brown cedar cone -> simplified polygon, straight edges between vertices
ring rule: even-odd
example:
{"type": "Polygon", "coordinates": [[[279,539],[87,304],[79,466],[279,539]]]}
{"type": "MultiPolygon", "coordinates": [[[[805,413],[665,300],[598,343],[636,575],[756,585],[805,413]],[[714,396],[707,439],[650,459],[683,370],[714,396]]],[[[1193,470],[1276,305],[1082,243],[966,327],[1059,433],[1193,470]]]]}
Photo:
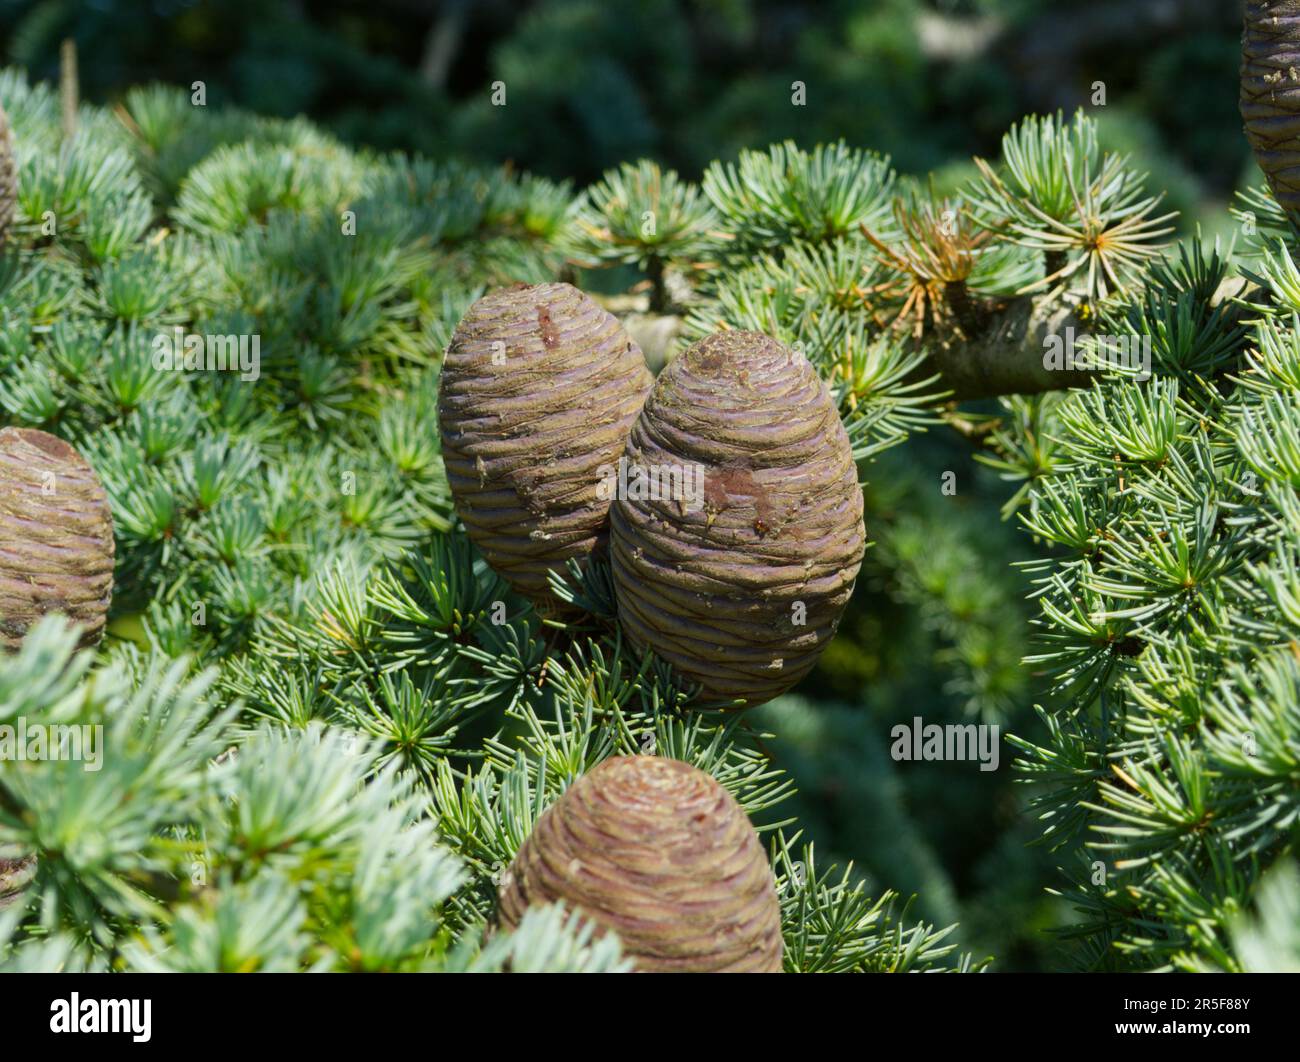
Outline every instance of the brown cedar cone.
{"type": "Polygon", "coordinates": [[[1246,3],[1242,50],[1240,109],[1248,139],[1280,205],[1288,211],[1300,211],[1300,0],[1250,0],[1246,3]]]}
{"type": "Polygon", "coordinates": [[[104,489],[92,467],[66,442],[39,430],[7,428],[0,430],[0,649],[16,650],[29,628],[47,613],[61,613],[83,628],[82,646],[95,645],[102,636],[111,599],[115,551],[112,516],[104,489]]]}
{"type": "Polygon", "coordinates": [[[0,247],[4,246],[16,209],[17,185],[17,170],[13,152],[13,145],[10,127],[3,106],[0,106],[0,247]]]}
{"type": "Polygon", "coordinates": [[[694,344],[660,374],[628,443],[627,468],[659,473],[657,497],[637,498],[638,476],[629,470],[627,487],[611,510],[611,552],[620,624],[635,647],[652,649],[712,700],[744,700],[744,708],[766,702],[791,687],[808,672],[835,631],[854,584],[865,548],[863,499],[848,438],[827,388],[806,359],[759,332],[723,331],[694,344]],[[669,470],[702,476],[702,489],[684,501],[663,488],[669,470]]]}
{"type": "Polygon", "coordinates": [[[509,929],[517,925],[528,907],[562,900],[604,929],[613,929],[639,972],[780,972],[782,960],[781,916],[772,874],[759,838],[741,806],[713,777],[682,761],[652,756],[610,758],[579,779],[541,817],[504,876],[500,896],[500,922],[509,929]]]}
{"type": "Polygon", "coordinates": [[[35,857],[29,856],[15,859],[0,857],[0,911],[17,903],[21,897],[35,871],[35,857]]]}
{"type": "Polygon", "coordinates": [[[442,371],[439,410],[444,461],[457,511],[487,562],[519,592],[542,606],[556,605],[548,584],[548,572],[563,572],[569,558],[583,559],[606,544],[609,498],[602,490],[601,466],[615,467],[652,380],[641,353],[619,322],[582,292],[562,282],[500,289],[479,299],[462,319],[449,346],[442,371]]]}

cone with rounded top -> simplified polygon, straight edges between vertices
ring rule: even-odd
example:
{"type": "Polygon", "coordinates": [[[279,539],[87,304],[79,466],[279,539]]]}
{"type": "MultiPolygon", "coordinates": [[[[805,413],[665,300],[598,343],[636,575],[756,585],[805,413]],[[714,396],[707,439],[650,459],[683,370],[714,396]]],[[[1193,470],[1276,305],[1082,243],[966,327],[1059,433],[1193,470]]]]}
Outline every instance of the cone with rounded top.
{"type": "Polygon", "coordinates": [[[31,856],[20,858],[7,858],[0,855],[0,911],[21,902],[25,890],[35,872],[35,858],[31,856]]]}
{"type": "Polygon", "coordinates": [[[584,559],[607,543],[609,498],[607,486],[652,380],[639,349],[614,317],[569,284],[518,285],[490,293],[476,302],[461,321],[449,346],[442,371],[439,411],[444,461],[458,512],[487,562],[522,594],[542,606],[556,606],[548,581],[549,572],[563,572],[569,558],[584,559]]]}
{"type": "Polygon", "coordinates": [[[16,650],[30,627],[48,613],[62,613],[82,630],[82,646],[95,645],[102,637],[112,596],[115,549],[112,518],[106,493],[96,473],[71,445],[52,435],[34,429],[6,428],[0,431],[0,650],[16,650]]]}
{"type": "Polygon", "coordinates": [[[16,211],[17,189],[17,168],[13,150],[12,134],[6,113],[0,104],[0,247],[4,246],[16,211]]]}
{"type": "Polygon", "coordinates": [[[1278,201],[1288,212],[1300,211],[1300,0],[1246,0],[1240,78],[1240,109],[1248,139],[1278,201]]]}
{"type": "Polygon", "coordinates": [[[610,758],[579,779],[541,817],[501,881],[500,922],[509,929],[517,925],[528,907],[562,901],[604,930],[614,930],[639,972],[780,972],[782,960],[781,912],[770,867],[753,825],[735,799],[711,776],[682,761],[653,756],[610,758]]]}
{"type": "Polygon", "coordinates": [[[806,674],[834,634],[853,587],[865,547],[862,495],[849,440],[831,396],[807,359],[760,332],[723,331],[695,343],[661,373],[632,432],[627,449],[630,487],[611,510],[611,554],[621,627],[635,647],[651,649],[720,706],[750,707],[780,695],[806,674]]]}

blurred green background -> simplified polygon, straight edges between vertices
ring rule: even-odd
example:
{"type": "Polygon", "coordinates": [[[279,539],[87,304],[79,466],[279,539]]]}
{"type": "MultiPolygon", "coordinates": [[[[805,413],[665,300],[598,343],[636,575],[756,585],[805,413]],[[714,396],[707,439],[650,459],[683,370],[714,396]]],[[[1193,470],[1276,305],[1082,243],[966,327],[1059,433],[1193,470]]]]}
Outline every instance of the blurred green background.
{"type": "MultiPolygon", "coordinates": [[[[133,84],[205,82],[210,106],[232,103],[267,115],[307,115],[353,144],[510,165],[583,185],[617,162],[649,155],[696,180],[707,162],[791,136],[805,146],[840,138],[890,154],[902,172],[934,174],[937,187],[954,190],[971,171],[971,155],[995,156],[1002,132],[1023,114],[1086,106],[1099,120],[1105,147],[1134,154],[1182,216],[1181,229],[1231,237],[1226,206],[1234,190],[1256,179],[1236,110],[1241,4],[1236,0],[871,0],[821,3],[756,0],[483,0],[330,2],[138,0],[0,2],[0,63],[25,67],[33,78],[57,79],[60,40],[77,40],[83,97],[110,104],[133,84]],[[806,106],[791,106],[794,82],[802,82],[806,106]],[[506,106],[492,105],[494,82],[504,86],[506,106]]],[[[926,722],[983,721],[1041,739],[1032,705],[1042,692],[1019,658],[1032,649],[1028,581],[1012,564],[1032,555],[1032,542],[998,511],[1015,489],[973,460],[975,448],[954,431],[919,436],[867,467],[867,532],[875,541],[839,637],[797,694],[754,713],[754,725],[777,734],[767,747],[800,783],[801,795],[785,809],[816,843],[819,864],[852,860],[875,887],[920,894],[914,914],[941,924],[959,920],[962,947],[996,956],[995,970],[1060,968],[1050,929],[1066,915],[1047,891],[1074,857],[1026,846],[1035,836],[1004,744],[1000,770],[983,774],[971,763],[911,764],[891,761],[889,729],[920,714],[926,722]],[[956,473],[956,494],[940,490],[948,471],[956,473]]]]}
{"type": "Polygon", "coordinates": [[[711,160],[774,139],[846,139],[890,153],[901,170],[923,173],[993,152],[1007,125],[1021,114],[1089,104],[1095,82],[1104,83],[1108,102],[1100,110],[1114,142],[1139,149],[1182,204],[1223,195],[1236,184],[1247,158],[1236,109],[1241,0],[841,0],[824,3],[760,0],[371,0],[364,2],[234,0],[212,3],[181,0],[0,0],[0,58],[44,79],[56,76],[59,40],[70,35],[79,43],[83,93],[100,103],[141,82],[207,83],[210,104],[232,102],[269,115],[305,113],[355,143],[496,161],[585,183],[616,162],[645,154],[694,175],[711,160]],[[507,107],[493,107],[490,96],[495,80],[506,85],[507,107]],[[793,81],[806,84],[806,107],[789,104],[793,81]]]}

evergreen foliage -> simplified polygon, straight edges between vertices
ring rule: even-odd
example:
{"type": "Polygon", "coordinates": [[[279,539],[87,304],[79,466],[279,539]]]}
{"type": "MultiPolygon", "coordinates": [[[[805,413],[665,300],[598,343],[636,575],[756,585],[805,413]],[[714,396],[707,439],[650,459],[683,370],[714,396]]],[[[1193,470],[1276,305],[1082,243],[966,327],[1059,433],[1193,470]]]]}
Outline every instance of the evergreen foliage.
{"type": "MultiPolygon", "coordinates": [[[[103,727],[103,769],[68,761],[7,761],[0,778],[0,966],[7,969],[617,970],[629,967],[614,938],[594,936],[560,907],[531,911],[513,932],[490,932],[500,878],[539,818],[579,776],[615,754],[651,753],[689,761],[726,787],[765,838],[776,881],[787,970],[972,970],[984,966],[889,888],[821,860],[789,810],[808,806],[768,750],[785,729],[796,760],[846,729],[842,712],[783,697],[748,720],[693,710],[699,692],[619,636],[609,567],[596,562],[553,588],[582,611],[572,622],[542,617],[481,560],[454,517],[436,426],[440,357],[465,309],[488,288],[608,266],[643,270],[653,309],[682,317],[678,346],[723,327],[763,331],[803,352],[829,386],[869,492],[867,569],[916,615],[954,696],[973,719],[1017,722],[1019,767],[1076,914],[1063,945],[1077,966],[1107,969],[1269,969],[1296,963],[1293,935],[1275,931],[1295,910],[1294,835],[1300,779],[1300,278],[1295,235],[1265,189],[1246,202],[1276,222],[1237,256],[1195,240],[1168,253],[1169,222],[1131,162],[1101,151],[1089,116],[1022,121],[957,196],[894,175],[889,160],[851,147],[778,145],[712,164],[697,186],[645,159],[618,168],[585,192],[511,171],[352,150],[308,124],[192,107],[180,90],[134,90],[116,114],[84,106],[76,136],[62,138],[51,92],[10,71],[0,77],[18,165],[18,210],[0,266],[0,424],[42,429],[75,444],[105,482],[118,536],[112,636],[92,654],[52,620],[0,663],[0,723],[103,727]],[[972,439],[1009,494],[1005,512],[1023,527],[1036,638],[1025,637],[1012,572],[981,579],[981,530],[932,530],[948,499],[924,500],[893,448],[942,424],[972,439]],[[157,338],[173,333],[260,336],[260,375],[159,370],[157,338]],[[1150,341],[1151,370],[1046,368],[1042,337],[1066,327],[1150,341]],[[959,399],[1000,395],[996,415],[957,408],[959,399]],[[1045,686],[1034,718],[1019,715],[1036,678],[1045,686]]],[[[897,839],[901,872],[939,881],[932,854],[897,839]]],[[[891,822],[906,822],[897,799],[876,793],[891,822]]]]}
{"type": "Polygon", "coordinates": [[[75,634],[47,620],[0,667],[0,726],[102,728],[102,769],[74,760],[6,760],[0,776],[0,853],[7,871],[0,951],[5,968],[235,970],[626,969],[618,948],[554,909],[532,911],[513,932],[489,934],[500,876],[542,812],[580,775],[612,755],[651,751],[692,762],[722,783],[760,827],[774,863],[790,969],[972,969],[941,931],[911,919],[887,889],[872,899],[846,870],[819,866],[779,811],[791,788],[751,726],[683,709],[690,692],[653,660],[631,657],[612,627],[607,568],[594,567],[563,588],[589,615],[568,626],[544,621],[482,562],[455,521],[435,430],[439,357],[465,307],[489,285],[554,276],[564,265],[559,229],[570,229],[570,193],[541,179],[404,158],[355,153],[307,126],[192,108],[183,92],[154,88],[135,91],[117,117],[86,106],[75,137],[62,140],[50,91],[6,71],[0,90],[14,124],[20,193],[15,232],[0,271],[0,400],[6,425],[38,427],[75,443],[102,477],[113,508],[119,559],[111,636],[95,654],[74,652],[75,634]],[[258,386],[230,373],[162,368],[158,338],[183,334],[259,336],[258,386]]]}

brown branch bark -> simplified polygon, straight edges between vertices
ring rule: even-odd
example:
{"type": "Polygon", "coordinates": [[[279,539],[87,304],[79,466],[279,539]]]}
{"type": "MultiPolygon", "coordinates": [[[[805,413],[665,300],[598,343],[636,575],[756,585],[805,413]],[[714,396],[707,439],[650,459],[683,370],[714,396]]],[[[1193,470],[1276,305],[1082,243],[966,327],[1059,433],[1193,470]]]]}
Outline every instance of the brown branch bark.
{"type": "Polygon", "coordinates": [[[69,38],[62,41],[60,61],[60,87],[62,130],[64,139],[70,140],[76,132],[79,97],[79,79],[77,59],[77,50],[75,40],[69,38]]]}
{"type": "Polygon", "coordinates": [[[993,319],[993,308],[989,301],[973,293],[965,280],[949,281],[945,286],[944,295],[967,340],[976,340],[984,334],[993,319]]]}
{"type": "Polygon", "coordinates": [[[463,36],[469,10],[465,0],[455,0],[445,6],[428,30],[420,63],[420,78],[431,88],[440,90],[445,87],[463,36]]]}
{"type": "Polygon", "coordinates": [[[1050,368],[1044,363],[1049,339],[1054,336],[1064,337],[1070,327],[1079,335],[1087,330],[1075,315],[1076,304],[1071,300],[1022,297],[1008,303],[1004,310],[992,316],[986,328],[976,339],[967,340],[956,339],[936,347],[931,356],[932,365],[956,400],[969,400],[1015,394],[1037,393],[1086,384],[1092,376],[1091,372],[1050,368]]]}

